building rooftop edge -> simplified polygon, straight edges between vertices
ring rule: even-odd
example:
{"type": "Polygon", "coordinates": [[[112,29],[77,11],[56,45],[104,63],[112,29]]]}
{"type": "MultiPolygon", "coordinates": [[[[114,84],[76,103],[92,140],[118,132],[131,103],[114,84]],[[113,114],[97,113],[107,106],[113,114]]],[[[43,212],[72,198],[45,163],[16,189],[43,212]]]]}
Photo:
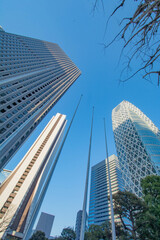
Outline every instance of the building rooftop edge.
{"type": "MultiPolygon", "coordinates": [[[[105,157],[105,159],[97,163],[90,168],[94,168],[97,167],[97,166],[102,164],[106,159],[105,157]]],[[[113,159],[113,158],[117,158],[118,157],[114,154],[113,154],[109,156],[109,161],[113,159]]]]}

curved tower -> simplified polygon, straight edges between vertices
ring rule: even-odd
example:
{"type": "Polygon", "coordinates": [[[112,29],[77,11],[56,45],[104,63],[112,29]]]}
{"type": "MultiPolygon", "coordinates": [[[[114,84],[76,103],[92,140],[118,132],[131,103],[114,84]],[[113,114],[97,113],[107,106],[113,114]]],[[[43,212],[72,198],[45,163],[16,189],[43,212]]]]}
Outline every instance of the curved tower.
{"type": "Polygon", "coordinates": [[[148,175],[160,175],[160,131],[153,123],[143,112],[128,101],[122,101],[118,106],[113,109],[112,114],[112,119],[113,129],[116,147],[118,157],[126,190],[130,191],[134,193],[138,196],[141,196],[142,194],[140,183],[141,179],[148,175]]]}

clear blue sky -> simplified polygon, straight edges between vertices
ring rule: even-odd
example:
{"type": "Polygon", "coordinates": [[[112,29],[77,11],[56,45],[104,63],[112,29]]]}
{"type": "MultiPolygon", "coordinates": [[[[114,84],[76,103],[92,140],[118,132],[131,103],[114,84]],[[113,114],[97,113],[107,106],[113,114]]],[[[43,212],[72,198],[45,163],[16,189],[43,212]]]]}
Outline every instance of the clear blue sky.
{"type": "MultiPolygon", "coordinates": [[[[26,151],[27,151],[42,129],[52,116],[58,112],[66,114],[69,122],[81,94],[84,95],[76,117],[60,158],[42,206],[40,210],[55,215],[55,220],[52,233],[53,236],[60,234],[62,229],[69,226],[74,227],[76,218],[77,211],[82,208],[85,179],[87,164],[90,129],[92,106],[95,105],[95,111],[91,160],[91,166],[97,163],[105,158],[105,151],[103,125],[103,117],[106,117],[109,150],[109,154],[116,154],[112,129],[111,116],[112,109],[124,99],[129,101],[139,108],[160,128],[160,89],[155,84],[151,84],[142,79],[140,74],[124,84],[119,84],[118,80],[123,67],[122,63],[118,64],[119,56],[122,43],[118,41],[104,52],[103,48],[101,44],[104,42],[104,31],[108,14],[112,11],[117,1],[108,0],[104,12],[100,6],[94,14],[92,12],[94,0],[25,0],[21,1],[17,0],[0,0],[0,23],[6,32],[13,33],[26,36],[57,43],[80,69],[83,73],[74,84],[41,123],[29,139],[17,153],[7,167],[11,169],[20,161],[26,151]]],[[[105,36],[105,40],[109,42],[113,37],[119,28],[119,14],[116,17],[111,19],[105,36]]],[[[134,4],[126,8],[125,12],[129,13],[135,8],[134,4]]],[[[124,10],[120,13],[124,14],[124,10]]]]}

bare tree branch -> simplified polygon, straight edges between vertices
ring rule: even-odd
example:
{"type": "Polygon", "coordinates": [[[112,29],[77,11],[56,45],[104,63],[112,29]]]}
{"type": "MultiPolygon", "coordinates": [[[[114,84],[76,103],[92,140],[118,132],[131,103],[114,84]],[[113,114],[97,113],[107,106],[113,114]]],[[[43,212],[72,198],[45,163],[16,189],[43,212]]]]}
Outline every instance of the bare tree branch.
{"type": "MultiPolygon", "coordinates": [[[[159,76],[160,69],[160,65],[156,64],[160,62],[160,0],[137,0],[137,7],[135,11],[131,17],[126,16],[121,19],[120,23],[121,29],[112,40],[112,41],[103,45],[105,49],[107,48],[120,38],[124,40],[124,44],[121,51],[120,58],[127,50],[128,52],[126,56],[128,60],[126,66],[122,72],[125,73],[126,71],[130,73],[129,77],[125,78],[119,81],[125,82],[130,79],[140,72],[144,72],[143,77],[145,79],[153,75],[157,74],[158,78],[158,87],[159,83],[160,74],[159,76]],[[137,65],[137,70],[131,73],[131,65],[133,60],[137,60],[141,63],[137,65]]],[[[130,2],[132,0],[121,0],[119,4],[110,15],[107,23],[121,8],[125,7],[124,5],[130,2]]],[[[95,0],[95,8],[96,8],[98,1],[99,0],[95,0]]]]}

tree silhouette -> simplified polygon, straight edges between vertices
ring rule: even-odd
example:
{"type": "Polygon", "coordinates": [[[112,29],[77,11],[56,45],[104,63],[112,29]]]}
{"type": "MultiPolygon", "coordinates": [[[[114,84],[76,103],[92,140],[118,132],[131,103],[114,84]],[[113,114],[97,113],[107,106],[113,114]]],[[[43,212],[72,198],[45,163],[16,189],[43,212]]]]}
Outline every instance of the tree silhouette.
{"type": "Polygon", "coordinates": [[[113,195],[114,203],[114,213],[117,214],[121,221],[121,223],[125,230],[129,232],[127,233],[130,233],[131,239],[132,239],[136,240],[138,236],[137,231],[140,226],[137,226],[137,219],[143,215],[146,209],[146,206],[144,201],[132,193],[131,193],[127,191],[122,192],[120,191],[113,195]]]}
{"type": "Polygon", "coordinates": [[[144,238],[146,240],[159,240],[160,232],[160,227],[159,229],[160,223],[160,176],[152,175],[145,177],[141,182],[142,190],[143,194],[143,198],[147,206],[147,209],[145,213],[139,219],[138,218],[137,225],[141,226],[142,223],[146,223],[144,225],[138,229],[139,234],[140,238],[144,238]]]}
{"type": "MultiPolygon", "coordinates": [[[[147,80],[152,81],[152,76],[156,74],[158,79],[157,83],[159,87],[160,81],[160,0],[133,0],[131,1],[136,2],[137,6],[136,9],[131,16],[123,16],[120,21],[120,30],[110,43],[104,43],[104,48],[108,48],[112,44],[119,38],[123,39],[123,44],[121,57],[126,55],[127,60],[125,67],[122,72],[120,81],[126,81],[134,77],[137,73],[142,72],[143,74],[143,78],[147,80]],[[131,70],[134,60],[138,61],[136,70],[133,73],[131,70]],[[127,77],[123,78],[123,74],[127,73],[127,77]]],[[[130,4],[131,0],[125,0],[120,0],[120,3],[114,10],[111,14],[107,22],[116,14],[118,10],[125,7],[126,4],[130,4]]],[[[98,5],[97,4],[100,0],[97,0],[94,3],[94,11],[98,5]]],[[[104,9],[103,0],[101,2],[104,9]]]]}
{"type": "Polygon", "coordinates": [[[49,240],[45,237],[45,233],[41,231],[36,231],[29,240],[49,240]]]}
{"type": "Polygon", "coordinates": [[[76,237],[76,235],[73,229],[69,227],[65,228],[62,230],[62,231],[61,235],[62,239],[67,240],[74,240],[76,237]]]}

